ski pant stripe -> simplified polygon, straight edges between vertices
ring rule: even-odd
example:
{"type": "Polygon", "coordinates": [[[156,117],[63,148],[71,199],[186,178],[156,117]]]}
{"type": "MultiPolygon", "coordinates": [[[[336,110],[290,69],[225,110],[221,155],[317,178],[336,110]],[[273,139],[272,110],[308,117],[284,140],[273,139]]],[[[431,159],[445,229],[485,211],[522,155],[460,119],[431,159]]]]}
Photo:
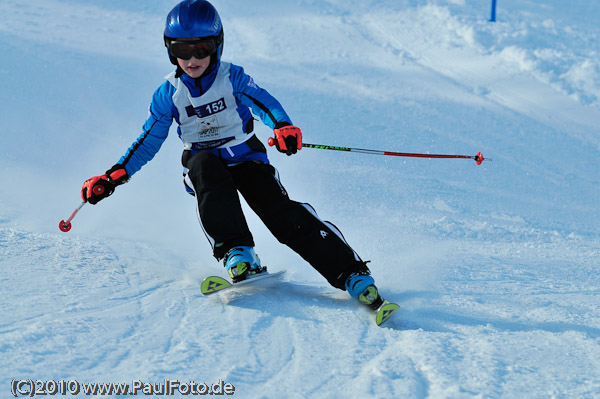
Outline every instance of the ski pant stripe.
{"type": "Polygon", "coordinates": [[[214,251],[215,245],[215,239],[210,236],[207,231],[202,221],[198,204],[196,204],[196,214],[200,225],[206,237],[210,244],[214,251]]]}

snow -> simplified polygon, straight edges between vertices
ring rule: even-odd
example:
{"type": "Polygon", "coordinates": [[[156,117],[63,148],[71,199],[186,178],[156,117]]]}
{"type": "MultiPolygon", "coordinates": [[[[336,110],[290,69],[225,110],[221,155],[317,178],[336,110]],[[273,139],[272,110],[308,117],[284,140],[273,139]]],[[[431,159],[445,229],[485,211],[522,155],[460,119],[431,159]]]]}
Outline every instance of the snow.
{"type": "MultiPolygon", "coordinates": [[[[497,23],[489,23],[490,2],[385,0],[375,2],[352,0],[214,1],[225,23],[225,58],[239,64],[282,102],[308,142],[396,151],[475,155],[480,150],[491,162],[386,157],[306,149],[292,157],[268,152],[293,199],[311,203],[322,218],[334,222],[357,252],[367,260],[382,294],[402,307],[384,327],[377,327],[372,316],[342,292],[333,288],[299,257],[276,241],[248,209],[247,214],[263,264],[288,270],[281,285],[238,296],[204,297],[199,292],[203,276],[224,273],[213,257],[195,216],[194,201],[183,189],[179,161],[181,145],[173,133],[155,159],[110,198],[95,206],[85,205],[75,219],[70,233],[61,233],[56,226],[78,206],[82,181],[111,167],[139,134],[151,95],[171,69],[162,41],[163,20],[174,1],[3,0],[0,4],[1,65],[0,206],[0,396],[9,398],[12,379],[77,380],[81,382],[160,382],[166,380],[233,383],[238,398],[592,398],[600,396],[600,69],[598,1],[498,1],[497,23]]],[[[271,132],[261,125],[256,131],[264,142],[271,132]]]]}

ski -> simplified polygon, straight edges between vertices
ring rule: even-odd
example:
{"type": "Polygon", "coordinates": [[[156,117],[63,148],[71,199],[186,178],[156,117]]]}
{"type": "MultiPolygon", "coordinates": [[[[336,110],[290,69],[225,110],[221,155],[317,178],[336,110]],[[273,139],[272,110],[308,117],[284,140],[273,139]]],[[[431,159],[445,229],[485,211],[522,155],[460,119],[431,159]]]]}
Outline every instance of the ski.
{"type": "Polygon", "coordinates": [[[375,311],[376,323],[379,327],[380,326],[391,317],[393,313],[399,309],[399,305],[386,301],[375,311]]]}
{"type": "Polygon", "coordinates": [[[229,289],[255,283],[261,280],[277,277],[281,277],[285,272],[285,270],[281,270],[273,273],[266,272],[266,271],[249,277],[239,282],[234,283],[220,276],[210,276],[205,278],[202,282],[201,287],[201,291],[203,295],[212,295],[223,291],[229,289]]]}

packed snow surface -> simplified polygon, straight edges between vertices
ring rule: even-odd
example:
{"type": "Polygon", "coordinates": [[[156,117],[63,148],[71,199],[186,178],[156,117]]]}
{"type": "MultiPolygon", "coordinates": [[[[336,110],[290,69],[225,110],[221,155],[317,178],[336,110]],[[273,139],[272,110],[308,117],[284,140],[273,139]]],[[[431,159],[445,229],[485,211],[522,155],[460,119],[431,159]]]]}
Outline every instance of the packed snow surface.
{"type": "MultiPolygon", "coordinates": [[[[496,23],[489,22],[490,2],[457,0],[280,0],[214,1],[225,26],[224,58],[237,64],[280,100],[309,143],[420,153],[474,155],[480,150],[489,161],[401,158],[306,149],[289,158],[269,148],[269,154],[292,198],[312,204],[323,219],[332,221],[369,265],[382,294],[402,307],[384,327],[376,327],[372,314],[328,283],[292,251],[278,243],[247,208],[261,261],[273,270],[287,269],[286,278],[277,286],[214,297],[200,295],[201,278],[225,271],[213,257],[195,215],[195,200],[184,192],[179,161],[181,145],[174,130],[155,159],[110,197],[96,206],[84,205],[66,235],[56,228],[79,204],[81,182],[110,168],[140,134],[150,96],[172,69],[162,42],[163,20],[176,1],[3,0],[0,4],[0,84],[0,187],[0,397],[11,397],[12,380],[147,383],[170,381],[231,384],[235,398],[600,398],[600,32],[600,1],[499,0],[496,23]]],[[[255,131],[264,142],[272,132],[262,125],[255,131]]]]}

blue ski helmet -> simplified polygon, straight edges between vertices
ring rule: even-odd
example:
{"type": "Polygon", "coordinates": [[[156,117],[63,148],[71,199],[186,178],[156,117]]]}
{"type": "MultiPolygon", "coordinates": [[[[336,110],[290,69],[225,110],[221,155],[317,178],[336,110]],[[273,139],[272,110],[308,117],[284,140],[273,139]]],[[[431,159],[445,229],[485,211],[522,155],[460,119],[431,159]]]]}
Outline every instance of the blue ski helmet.
{"type": "Polygon", "coordinates": [[[171,42],[175,39],[186,38],[194,38],[215,39],[216,56],[211,58],[211,63],[219,63],[223,49],[223,29],[220,17],[217,11],[212,4],[205,0],[184,0],[175,6],[169,13],[167,17],[164,33],[164,39],[168,52],[171,63],[177,65],[176,57],[171,54],[170,47],[171,42]]]}

